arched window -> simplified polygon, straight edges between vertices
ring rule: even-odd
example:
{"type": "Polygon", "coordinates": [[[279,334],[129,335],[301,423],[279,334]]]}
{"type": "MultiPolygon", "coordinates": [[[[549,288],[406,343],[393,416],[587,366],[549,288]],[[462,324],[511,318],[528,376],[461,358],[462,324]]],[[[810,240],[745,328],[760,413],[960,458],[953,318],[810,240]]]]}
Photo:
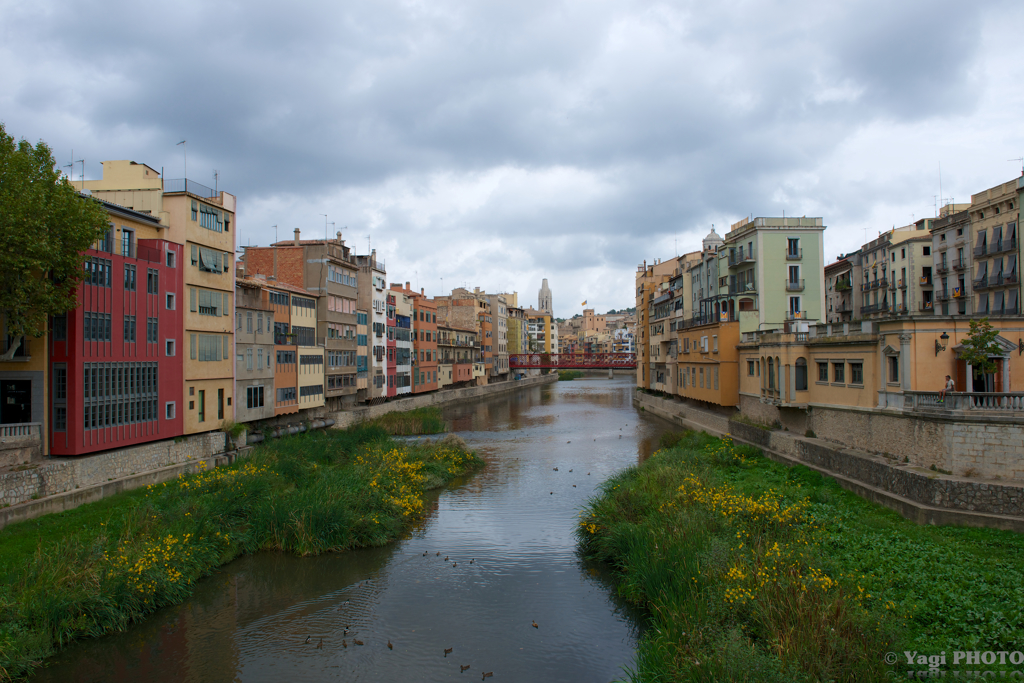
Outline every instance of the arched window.
{"type": "Polygon", "coordinates": [[[768,388],[772,391],[775,387],[774,362],[773,357],[768,357],[768,388]]]}
{"type": "Polygon", "coordinates": [[[801,357],[796,359],[795,364],[795,391],[806,391],[808,387],[807,374],[807,363],[805,358],[801,357]]]}

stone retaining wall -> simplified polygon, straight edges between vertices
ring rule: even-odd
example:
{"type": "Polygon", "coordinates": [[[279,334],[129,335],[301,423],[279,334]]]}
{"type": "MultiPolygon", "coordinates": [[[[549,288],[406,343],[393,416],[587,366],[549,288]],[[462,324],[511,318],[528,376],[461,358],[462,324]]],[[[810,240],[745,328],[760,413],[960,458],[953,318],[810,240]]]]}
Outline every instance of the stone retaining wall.
{"type": "Polygon", "coordinates": [[[739,408],[743,414],[758,421],[772,423],[776,421],[793,433],[802,434],[809,428],[817,437],[840,445],[881,455],[927,469],[933,466],[965,477],[1010,480],[1024,484],[1024,424],[1010,417],[992,414],[954,415],[945,414],[917,415],[871,408],[848,408],[812,405],[805,410],[783,409],[760,402],[757,397],[741,395],[739,408]]]}
{"type": "Polygon", "coordinates": [[[971,525],[1019,529],[1024,523],[1024,488],[1009,482],[976,480],[946,475],[894,459],[779,430],[767,431],[735,421],[724,420],[722,415],[637,391],[635,403],[647,412],[664,417],[680,425],[733,436],[737,440],[760,446],[774,459],[791,464],[805,464],[824,473],[861,484],[861,488],[847,486],[859,494],[893,508],[912,519],[971,525]],[[907,501],[968,515],[921,515],[921,510],[907,505],[907,501]]]}
{"type": "MultiPolygon", "coordinates": [[[[55,495],[102,485],[136,475],[161,470],[168,467],[210,458],[245,445],[244,433],[235,443],[224,432],[209,432],[170,440],[164,440],[73,459],[47,459],[40,463],[32,463],[0,473],[0,509],[55,495]]],[[[478,399],[558,381],[556,374],[550,374],[514,381],[425,394],[388,402],[376,406],[332,413],[316,410],[278,420],[284,423],[324,417],[334,418],[336,427],[341,428],[394,411],[405,411],[424,406],[449,404],[478,399]]]]}
{"type": "Polygon", "coordinates": [[[211,457],[234,447],[227,434],[220,432],[209,432],[171,440],[164,440],[74,459],[49,459],[37,464],[31,464],[0,474],[0,506],[13,505],[29,500],[101,484],[128,476],[187,462],[211,457]]]}

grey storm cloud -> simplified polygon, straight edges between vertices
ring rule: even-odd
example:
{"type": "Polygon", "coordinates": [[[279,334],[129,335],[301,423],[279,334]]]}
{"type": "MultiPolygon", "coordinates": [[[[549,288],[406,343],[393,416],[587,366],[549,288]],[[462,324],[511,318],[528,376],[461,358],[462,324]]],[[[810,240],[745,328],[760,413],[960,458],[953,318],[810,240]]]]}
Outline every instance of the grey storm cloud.
{"type": "MultiPolygon", "coordinates": [[[[571,314],[578,300],[604,308],[631,305],[633,270],[639,261],[695,248],[711,225],[785,211],[826,216],[827,243],[844,250],[857,247],[853,232],[899,224],[931,204],[934,166],[942,151],[907,131],[933,131],[937,140],[971,131],[981,144],[1021,144],[1021,133],[1001,129],[978,111],[1002,88],[1017,86],[1021,71],[988,69],[1001,26],[1019,25],[1024,13],[1011,2],[839,2],[543,2],[387,1],[368,3],[32,2],[2,0],[0,114],[11,135],[48,141],[61,161],[72,152],[87,159],[86,177],[98,177],[100,159],[127,158],[165,168],[167,177],[181,176],[181,139],[188,139],[188,176],[209,184],[217,168],[221,186],[239,196],[241,233],[254,243],[270,241],[274,224],[320,233],[325,213],[361,250],[369,234],[397,282],[418,275],[437,291],[439,283],[516,288],[531,302],[541,277],[551,279],[558,314],[571,314]]],[[[957,199],[1009,178],[1011,167],[980,168],[1006,156],[1001,148],[964,161],[957,199]]]]}

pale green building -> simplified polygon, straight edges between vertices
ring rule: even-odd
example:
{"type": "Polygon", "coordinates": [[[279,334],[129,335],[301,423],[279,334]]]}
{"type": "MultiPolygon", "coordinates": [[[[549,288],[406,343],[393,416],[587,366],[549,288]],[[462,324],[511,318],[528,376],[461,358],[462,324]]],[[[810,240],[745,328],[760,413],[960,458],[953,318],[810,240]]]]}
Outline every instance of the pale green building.
{"type": "Polygon", "coordinates": [[[725,236],[725,244],[719,251],[719,300],[716,305],[716,313],[722,321],[740,321],[740,334],[784,327],[785,322],[797,320],[825,321],[823,233],[825,227],[821,217],[757,217],[736,222],[725,236]]]}

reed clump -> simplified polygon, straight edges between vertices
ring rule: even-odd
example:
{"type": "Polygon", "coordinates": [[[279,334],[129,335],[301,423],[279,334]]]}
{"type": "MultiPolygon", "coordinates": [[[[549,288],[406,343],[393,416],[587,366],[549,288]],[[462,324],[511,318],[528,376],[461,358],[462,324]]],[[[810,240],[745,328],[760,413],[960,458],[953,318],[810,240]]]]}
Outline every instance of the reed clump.
{"type": "Polygon", "coordinates": [[[439,407],[429,406],[406,411],[397,412],[390,412],[367,422],[370,425],[377,426],[385,430],[388,434],[398,436],[445,433],[448,427],[442,417],[442,412],[439,407]]]}
{"type": "Polygon", "coordinates": [[[582,371],[574,370],[558,370],[558,381],[570,381],[584,376],[584,373],[582,371]]]}
{"type": "Polygon", "coordinates": [[[1023,600],[1019,588],[1024,577],[1023,540],[1011,532],[983,529],[919,526],[839,488],[836,483],[803,466],[789,467],[767,460],[757,449],[690,431],[665,438],[662,449],[642,464],[611,478],[582,514],[576,534],[584,556],[611,564],[617,572],[619,594],[648,612],[651,623],[639,645],[631,680],[640,681],[861,681],[908,675],[905,658],[893,665],[883,661],[886,652],[918,651],[937,654],[956,642],[971,643],[970,650],[1005,650],[1024,642],[1023,600]]]}
{"type": "Polygon", "coordinates": [[[121,630],[160,607],[180,603],[191,594],[195,582],[237,556],[262,550],[276,550],[306,555],[386,544],[423,512],[422,492],[473,470],[483,463],[456,440],[408,446],[394,443],[380,426],[362,426],[344,431],[320,431],[278,440],[255,449],[248,458],[228,466],[197,473],[99,502],[99,512],[88,506],[8,527],[0,535],[0,681],[27,676],[33,664],[72,640],[121,630]]]}

